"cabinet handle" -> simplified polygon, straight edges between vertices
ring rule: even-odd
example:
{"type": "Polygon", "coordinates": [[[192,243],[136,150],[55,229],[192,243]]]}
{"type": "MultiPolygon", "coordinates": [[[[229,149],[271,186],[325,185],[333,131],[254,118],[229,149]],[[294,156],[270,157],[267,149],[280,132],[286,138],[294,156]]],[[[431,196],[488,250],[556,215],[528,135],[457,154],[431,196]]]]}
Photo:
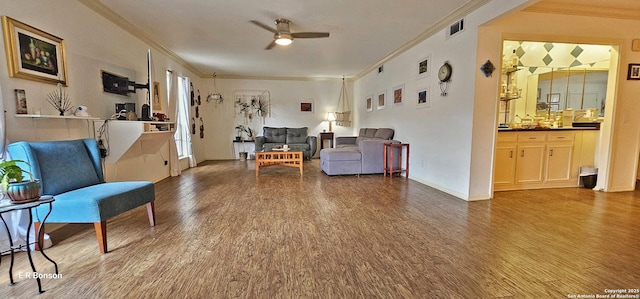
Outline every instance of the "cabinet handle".
{"type": "Polygon", "coordinates": [[[565,137],[563,136],[559,136],[556,138],[561,139],[565,139],[565,137]]]}
{"type": "Polygon", "coordinates": [[[550,156],[553,156],[553,149],[550,149],[550,156]]]}
{"type": "Polygon", "coordinates": [[[511,150],[510,149],[509,158],[513,158],[513,151],[511,150]]]}
{"type": "Polygon", "coordinates": [[[527,139],[533,140],[534,139],[538,139],[535,137],[530,137],[527,139]]]}
{"type": "Polygon", "coordinates": [[[521,150],[521,157],[524,157],[524,150],[521,150]]]}

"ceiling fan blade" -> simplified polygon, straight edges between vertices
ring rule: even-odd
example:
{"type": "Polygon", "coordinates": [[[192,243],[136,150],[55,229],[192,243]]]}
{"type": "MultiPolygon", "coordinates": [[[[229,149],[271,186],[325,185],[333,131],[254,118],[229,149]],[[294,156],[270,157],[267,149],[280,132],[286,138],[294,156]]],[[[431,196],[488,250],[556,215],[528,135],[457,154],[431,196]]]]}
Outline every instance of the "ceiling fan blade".
{"type": "Polygon", "coordinates": [[[276,44],[275,40],[273,41],[265,47],[265,50],[269,50],[273,48],[276,44]]]}
{"type": "Polygon", "coordinates": [[[320,38],[329,37],[330,34],[327,32],[300,32],[296,33],[292,33],[291,36],[294,38],[320,38]]]}
{"type": "Polygon", "coordinates": [[[275,34],[277,33],[277,30],[256,20],[251,20],[250,22],[262,28],[275,34]]]}

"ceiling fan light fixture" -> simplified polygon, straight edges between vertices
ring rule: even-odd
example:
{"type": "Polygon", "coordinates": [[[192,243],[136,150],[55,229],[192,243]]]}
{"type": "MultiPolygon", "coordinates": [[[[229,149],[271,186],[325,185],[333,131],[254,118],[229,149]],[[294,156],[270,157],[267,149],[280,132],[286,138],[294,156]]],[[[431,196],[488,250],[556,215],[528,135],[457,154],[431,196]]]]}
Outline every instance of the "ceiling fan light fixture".
{"type": "Polygon", "coordinates": [[[277,34],[275,40],[276,44],[284,46],[290,45],[292,42],[292,38],[290,35],[284,34],[277,34]]]}

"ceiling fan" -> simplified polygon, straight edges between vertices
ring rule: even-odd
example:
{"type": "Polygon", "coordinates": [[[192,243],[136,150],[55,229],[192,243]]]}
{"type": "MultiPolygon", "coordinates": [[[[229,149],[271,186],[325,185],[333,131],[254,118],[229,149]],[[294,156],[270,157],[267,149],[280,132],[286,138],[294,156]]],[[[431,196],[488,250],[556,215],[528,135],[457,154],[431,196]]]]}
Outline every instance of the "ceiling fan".
{"type": "Polygon", "coordinates": [[[320,38],[329,37],[330,34],[327,32],[299,32],[291,33],[289,26],[291,22],[289,20],[282,18],[275,20],[276,27],[275,29],[256,20],[251,20],[252,23],[264,29],[274,33],[274,40],[270,43],[269,43],[265,49],[266,50],[273,48],[276,44],[281,45],[287,45],[291,44],[294,38],[320,38]]]}

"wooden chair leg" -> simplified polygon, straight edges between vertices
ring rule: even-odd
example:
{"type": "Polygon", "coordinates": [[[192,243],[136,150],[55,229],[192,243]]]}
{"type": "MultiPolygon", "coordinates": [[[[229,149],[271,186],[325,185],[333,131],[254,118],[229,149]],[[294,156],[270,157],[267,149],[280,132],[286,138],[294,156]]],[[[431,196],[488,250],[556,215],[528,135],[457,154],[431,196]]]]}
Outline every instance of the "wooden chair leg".
{"type": "Polygon", "coordinates": [[[103,254],[107,253],[107,238],[106,221],[103,221],[99,222],[94,222],[94,227],[96,234],[97,239],[100,252],[103,254]]]}
{"type": "Polygon", "coordinates": [[[148,215],[150,226],[155,226],[155,213],[154,202],[150,202],[146,204],[148,215]]]}
{"type": "Polygon", "coordinates": [[[36,242],[34,246],[36,251],[42,250],[41,249],[41,243],[44,247],[44,225],[40,222],[34,222],[33,224],[34,229],[34,233],[36,237],[36,242]],[[40,232],[40,234],[37,233],[40,232]]]}

